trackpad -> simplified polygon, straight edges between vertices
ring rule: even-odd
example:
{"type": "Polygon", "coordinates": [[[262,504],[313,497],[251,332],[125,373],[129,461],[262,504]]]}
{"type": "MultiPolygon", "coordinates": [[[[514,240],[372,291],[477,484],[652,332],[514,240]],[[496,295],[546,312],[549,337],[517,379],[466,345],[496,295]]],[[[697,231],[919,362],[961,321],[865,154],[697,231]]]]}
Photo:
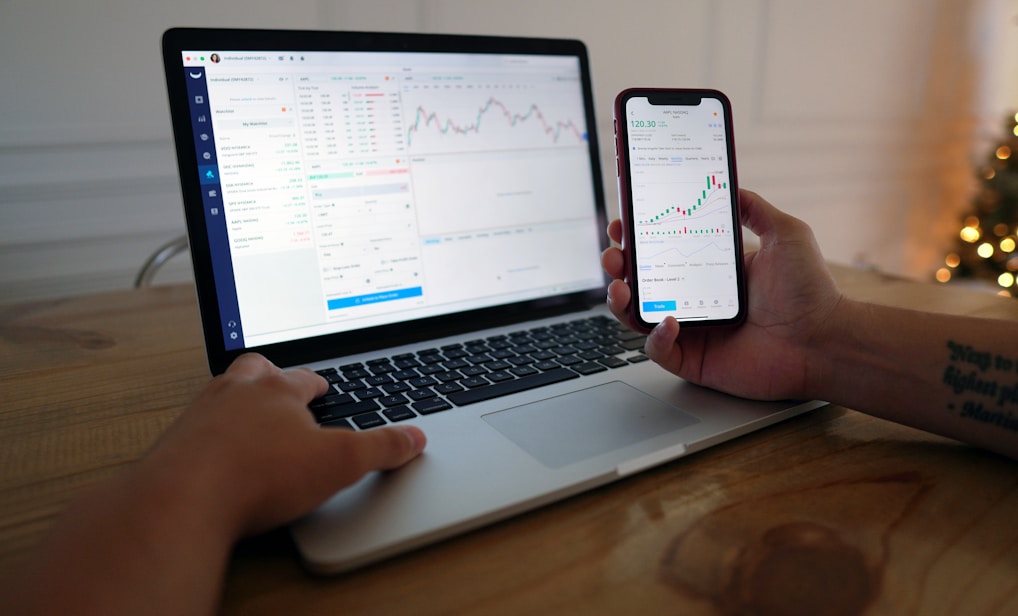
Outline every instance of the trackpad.
{"type": "Polygon", "coordinates": [[[549,468],[559,468],[595,456],[619,449],[700,422],[697,418],[623,383],[617,381],[483,416],[485,421],[549,468]]]}

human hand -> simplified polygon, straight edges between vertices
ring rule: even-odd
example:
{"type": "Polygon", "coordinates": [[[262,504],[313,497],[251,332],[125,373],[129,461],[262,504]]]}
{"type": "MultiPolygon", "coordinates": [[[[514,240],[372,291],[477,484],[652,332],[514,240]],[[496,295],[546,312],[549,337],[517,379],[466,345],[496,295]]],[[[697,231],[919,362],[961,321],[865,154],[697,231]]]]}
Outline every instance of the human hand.
{"type": "MultiPolygon", "coordinates": [[[[139,473],[156,473],[160,478],[197,484],[217,501],[215,509],[233,538],[269,529],[290,521],[316,507],[334,493],[351,484],[370,471],[397,468],[422,452],[426,439],[417,427],[402,426],[361,432],[319,428],[306,404],[326,391],[327,383],[322,377],[307,369],[281,370],[260,355],[248,354],[238,357],[226,371],[214,380],[176,422],[142,463],[139,473]]],[[[192,489],[187,494],[199,493],[199,500],[206,492],[192,489]]]]}
{"type": "MultiPolygon", "coordinates": [[[[732,394],[759,399],[812,398],[811,355],[821,352],[829,316],[843,297],[826,267],[811,230],[804,222],[782,212],[753,192],[742,190],[739,195],[742,224],[759,236],[760,249],[745,256],[748,303],[747,319],[741,326],[729,328],[682,328],[674,318],[668,316],[648,336],[645,349],[648,356],[668,370],[689,381],[732,394]]],[[[629,311],[631,291],[623,279],[625,275],[623,254],[619,248],[609,247],[602,255],[602,266],[613,279],[608,288],[608,304],[611,311],[623,323],[636,330],[629,311]]],[[[608,226],[608,235],[614,242],[621,242],[622,224],[616,219],[608,226]]]]}

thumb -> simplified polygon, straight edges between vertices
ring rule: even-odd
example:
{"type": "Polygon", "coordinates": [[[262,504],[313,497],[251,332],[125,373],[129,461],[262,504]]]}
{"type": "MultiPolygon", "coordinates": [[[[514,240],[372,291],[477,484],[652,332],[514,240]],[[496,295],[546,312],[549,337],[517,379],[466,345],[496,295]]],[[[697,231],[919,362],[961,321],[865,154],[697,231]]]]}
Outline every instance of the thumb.
{"type": "Polygon", "coordinates": [[[773,229],[778,210],[757,193],[744,189],[739,190],[739,206],[743,225],[758,236],[766,235],[773,229]]]}
{"type": "Polygon", "coordinates": [[[393,469],[403,465],[419,455],[426,445],[426,437],[419,428],[412,426],[394,426],[381,429],[358,432],[341,429],[328,429],[330,457],[339,475],[338,479],[345,486],[353,483],[370,471],[393,469]]]}

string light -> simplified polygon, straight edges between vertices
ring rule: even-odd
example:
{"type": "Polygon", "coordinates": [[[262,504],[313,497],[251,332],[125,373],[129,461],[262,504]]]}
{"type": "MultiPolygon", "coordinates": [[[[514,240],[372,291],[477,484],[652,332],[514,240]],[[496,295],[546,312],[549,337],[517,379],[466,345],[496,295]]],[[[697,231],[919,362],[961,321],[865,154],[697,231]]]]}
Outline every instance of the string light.
{"type": "Polygon", "coordinates": [[[959,227],[955,250],[946,254],[940,266],[936,266],[933,278],[941,284],[971,277],[980,278],[997,289],[999,295],[1018,298],[1018,204],[1015,200],[1015,189],[1018,185],[1018,168],[1014,154],[1018,153],[1018,112],[1011,111],[1002,125],[1003,138],[990,148],[984,163],[972,169],[980,184],[978,190],[974,191],[971,198],[972,208],[959,227]]]}

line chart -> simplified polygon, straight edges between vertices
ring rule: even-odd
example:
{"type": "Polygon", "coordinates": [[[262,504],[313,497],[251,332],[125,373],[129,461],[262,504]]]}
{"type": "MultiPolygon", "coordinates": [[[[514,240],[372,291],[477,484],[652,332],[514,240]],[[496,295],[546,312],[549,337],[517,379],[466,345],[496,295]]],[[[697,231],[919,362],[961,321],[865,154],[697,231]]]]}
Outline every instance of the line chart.
{"type": "Polygon", "coordinates": [[[542,132],[554,143],[558,143],[564,133],[572,135],[577,142],[585,142],[586,136],[572,120],[548,120],[538,105],[532,102],[524,113],[511,111],[501,100],[491,96],[484,104],[478,107],[475,119],[459,124],[451,118],[439,119],[439,112],[426,110],[423,106],[418,106],[413,120],[407,130],[407,144],[411,144],[415,134],[434,125],[440,135],[468,135],[474,133],[480,133],[485,119],[491,114],[500,115],[510,129],[524,123],[535,122],[540,125],[542,132]]]}
{"type": "Polygon", "coordinates": [[[446,87],[434,86],[409,86],[403,89],[401,99],[404,121],[403,135],[409,151],[414,154],[442,154],[587,147],[588,138],[581,98],[575,87],[560,83],[499,82],[487,83],[476,82],[446,87]]]}
{"type": "MultiPolygon", "coordinates": [[[[733,252],[734,249],[730,242],[721,243],[710,240],[700,244],[690,244],[688,248],[672,246],[658,252],[644,255],[644,260],[656,262],[672,253],[680,257],[684,260],[699,256],[703,256],[702,253],[709,251],[714,254],[729,257],[733,252]]],[[[648,265],[640,269],[647,270],[653,270],[655,265],[648,265]]],[[[645,252],[651,247],[644,247],[645,252]]]]}

